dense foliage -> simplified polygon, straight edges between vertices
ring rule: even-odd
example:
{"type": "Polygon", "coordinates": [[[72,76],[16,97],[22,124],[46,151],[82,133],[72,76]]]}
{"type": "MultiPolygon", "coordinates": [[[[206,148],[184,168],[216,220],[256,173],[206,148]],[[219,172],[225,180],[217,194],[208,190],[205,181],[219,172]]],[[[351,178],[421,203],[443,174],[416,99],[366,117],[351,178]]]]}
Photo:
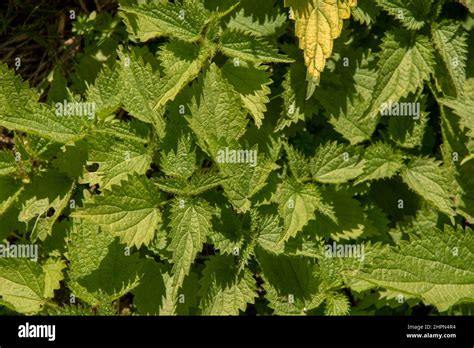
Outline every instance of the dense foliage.
{"type": "Polygon", "coordinates": [[[4,313],[38,314],[227,315],[249,314],[312,315],[447,313],[472,313],[474,297],[474,169],[474,22],[472,1],[430,0],[245,0],[120,0],[117,14],[95,13],[71,19],[75,36],[83,38],[83,50],[68,73],[52,72],[48,89],[31,87],[15,71],[15,66],[0,65],[0,220],[0,252],[0,310],[4,313]],[[37,259],[11,254],[22,245],[38,248],[37,259]]]}

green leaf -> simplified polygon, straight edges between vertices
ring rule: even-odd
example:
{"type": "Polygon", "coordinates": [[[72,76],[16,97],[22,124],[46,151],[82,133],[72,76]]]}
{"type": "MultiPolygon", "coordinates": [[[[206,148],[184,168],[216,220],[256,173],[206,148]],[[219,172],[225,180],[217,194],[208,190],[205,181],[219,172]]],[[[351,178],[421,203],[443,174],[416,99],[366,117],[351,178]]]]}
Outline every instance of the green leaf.
{"type": "MultiPolygon", "coordinates": [[[[45,161],[49,161],[64,145],[60,143],[53,140],[46,139],[36,135],[31,134],[27,134],[22,137],[21,138],[18,134],[14,139],[16,150],[15,156],[21,161],[25,161],[27,159],[32,159],[45,161]]],[[[68,144],[70,146],[74,144],[68,144]]]]}
{"type": "Polygon", "coordinates": [[[350,310],[350,304],[349,300],[346,295],[339,293],[334,293],[327,297],[326,300],[325,315],[332,316],[336,316],[347,315],[350,310]]]}
{"type": "Polygon", "coordinates": [[[436,209],[427,204],[425,204],[421,209],[417,211],[415,216],[411,216],[407,217],[403,220],[397,223],[396,228],[392,229],[390,233],[392,237],[399,238],[395,240],[398,244],[403,234],[408,235],[416,234],[422,232],[430,233],[437,228],[438,222],[441,216],[436,209]]]}
{"type": "Polygon", "coordinates": [[[297,61],[297,62],[291,65],[284,76],[284,79],[282,83],[283,90],[282,94],[283,104],[280,118],[275,128],[275,132],[280,131],[293,124],[303,120],[309,120],[312,115],[313,115],[315,106],[312,100],[306,100],[306,95],[305,91],[306,87],[306,70],[302,62],[297,61]]]}
{"type": "Polygon", "coordinates": [[[364,164],[361,160],[361,152],[359,148],[337,143],[338,142],[333,141],[317,147],[315,155],[310,161],[311,171],[314,180],[323,183],[344,183],[356,178],[363,173],[364,164]]]}
{"type": "Polygon", "coordinates": [[[165,175],[186,180],[192,176],[196,169],[196,154],[194,149],[192,149],[192,142],[190,136],[181,136],[178,140],[176,151],[172,150],[166,153],[162,152],[161,155],[160,166],[165,175]]]}
{"type": "Polygon", "coordinates": [[[134,246],[139,247],[143,245],[148,245],[153,238],[159,222],[161,222],[161,213],[158,208],[160,201],[160,197],[157,193],[157,188],[145,177],[135,175],[128,177],[127,181],[122,181],[119,186],[112,186],[111,190],[106,190],[101,194],[85,201],[84,208],[78,210],[71,215],[97,223],[106,231],[116,236],[120,236],[121,241],[130,246],[134,246]]]}
{"type": "Polygon", "coordinates": [[[0,258],[0,293],[1,299],[0,301],[12,307],[16,312],[27,314],[32,314],[40,312],[46,301],[45,295],[45,273],[42,267],[36,262],[30,260],[17,258],[0,258]]]}
{"type": "MultiPolygon", "coordinates": [[[[254,164],[242,163],[225,163],[219,164],[219,169],[223,176],[228,178],[222,185],[226,195],[238,212],[247,212],[251,206],[251,198],[264,188],[267,184],[270,173],[280,167],[262,153],[258,153],[258,149],[255,147],[247,151],[254,151],[255,160],[254,164]]],[[[237,145],[235,148],[238,149],[237,145]]]]}
{"type": "Polygon", "coordinates": [[[202,170],[193,175],[189,180],[181,178],[158,178],[155,182],[160,189],[166,192],[178,195],[189,196],[196,196],[224,184],[226,180],[220,177],[217,171],[213,170],[202,170]]]}
{"type": "MultiPolygon", "coordinates": [[[[441,150],[446,168],[449,174],[449,178],[458,188],[456,195],[455,202],[457,207],[456,211],[465,218],[470,223],[474,222],[474,201],[471,193],[474,189],[474,178],[472,175],[474,168],[474,161],[469,160],[471,151],[469,148],[469,135],[474,133],[460,124],[464,122],[462,116],[467,119],[472,116],[468,110],[468,99],[465,103],[454,99],[447,100],[449,106],[454,100],[456,108],[456,113],[452,112],[450,108],[441,107],[441,126],[443,142],[441,150]]],[[[440,100],[443,104],[446,100],[440,100]]]]}
{"type": "Polygon", "coordinates": [[[352,197],[350,192],[328,188],[321,192],[321,196],[325,203],[333,208],[333,217],[325,215],[320,212],[316,212],[314,219],[308,226],[308,230],[320,235],[336,241],[351,239],[355,239],[362,235],[366,229],[368,222],[364,215],[364,212],[358,200],[352,197]]]}
{"type": "MultiPolygon", "coordinates": [[[[284,254],[292,256],[302,256],[314,258],[320,257],[322,253],[319,243],[319,237],[312,234],[301,233],[294,237],[289,239],[284,245],[278,242],[283,230],[280,219],[278,215],[260,215],[252,218],[253,228],[254,233],[256,236],[256,244],[270,253],[279,255],[284,254]]],[[[314,222],[310,221],[308,227],[314,222]]],[[[317,213],[318,217],[323,215],[317,213]]]]}
{"type": "Polygon", "coordinates": [[[186,0],[173,3],[166,1],[157,1],[149,4],[139,5],[133,1],[128,1],[120,0],[120,9],[127,19],[126,23],[128,31],[141,41],[147,41],[154,38],[164,36],[173,38],[189,42],[194,42],[199,39],[204,28],[210,19],[210,14],[205,9],[200,1],[186,0]]]}
{"type": "Polygon", "coordinates": [[[354,19],[362,24],[371,25],[376,22],[376,20],[380,12],[378,7],[374,6],[372,0],[358,0],[356,7],[352,9],[352,16],[354,19]]]}
{"type": "Polygon", "coordinates": [[[199,298],[196,295],[199,290],[199,279],[195,272],[191,272],[185,279],[183,285],[179,289],[179,294],[178,292],[178,288],[174,287],[174,278],[166,274],[164,276],[166,288],[166,295],[160,308],[160,315],[194,315],[200,312],[197,310],[199,298]]]}
{"type": "Polygon", "coordinates": [[[314,219],[316,210],[320,210],[331,215],[331,209],[323,203],[319,192],[314,185],[308,184],[304,184],[291,180],[284,180],[279,186],[273,201],[279,204],[278,210],[280,215],[283,219],[284,223],[284,228],[280,237],[279,243],[287,241],[291,237],[296,236],[310,220],[314,219]]]}
{"type": "Polygon", "coordinates": [[[213,228],[210,234],[208,243],[212,243],[217,250],[222,254],[230,254],[235,255],[236,252],[242,250],[245,240],[246,234],[248,234],[247,230],[244,226],[243,221],[239,218],[239,214],[234,211],[231,206],[221,199],[221,206],[217,206],[215,217],[213,220],[213,228]]]}
{"type": "MultiPolygon", "coordinates": [[[[372,56],[359,58],[356,50],[354,58],[353,56],[346,57],[349,66],[342,65],[343,71],[340,75],[336,75],[327,73],[327,79],[323,79],[322,83],[315,96],[327,111],[326,117],[335,130],[343,136],[352,144],[357,144],[370,139],[377,126],[378,119],[371,117],[365,112],[371,103],[374,88],[376,83],[377,75],[376,71],[372,70],[372,56]],[[356,65],[354,72],[350,70],[352,65],[356,65]],[[338,98],[334,98],[337,93],[338,98]]],[[[350,52],[344,52],[344,56],[352,53],[350,52]]]]}
{"type": "Polygon", "coordinates": [[[45,278],[44,297],[47,298],[54,298],[54,291],[60,289],[60,283],[64,278],[63,271],[67,266],[64,260],[58,259],[47,259],[46,263],[42,266],[45,274],[45,278]]]}
{"type": "Polygon", "coordinates": [[[273,82],[270,78],[270,74],[265,67],[256,67],[240,62],[238,63],[229,61],[223,66],[222,71],[223,75],[232,85],[241,98],[243,107],[251,114],[254,119],[256,127],[261,128],[264,114],[267,110],[266,104],[270,101],[269,96],[271,92],[270,88],[268,86],[273,82]]]}
{"type": "Polygon", "coordinates": [[[221,178],[215,170],[204,170],[206,169],[199,171],[194,175],[192,176],[190,182],[189,180],[189,185],[185,194],[192,195],[198,195],[223,185],[228,181],[225,179],[221,178]]]}
{"type": "Polygon", "coordinates": [[[263,39],[242,32],[230,30],[226,30],[223,34],[221,38],[220,46],[219,46],[222,53],[230,57],[235,58],[254,63],[291,63],[294,61],[279,53],[278,51],[263,39]]]}
{"type": "Polygon", "coordinates": [[[315,307],[310,305],[318,292],[319,282],[320,284],[317,268],[315,264],[310,258],[281,255],[276,256],[259,250],[257,259],[262,269],[262,277],[264,281],[263,287],[267,292],[266,296],[269,301],[269,306],[274,310],[276,315],[304,315],[306,311],[315,307]]]}
{"type": "Polygon", "coordinates": [[[286,13],[279,11],[279,8],[271,1],[265,2],[241,1],[243,4],[243,8],[234,15],[228,22],[227,27],[235,31],[245,32],[251,35],[263,37],[278,35],[286,26],[288,17],[286,13]]]}
{"type": "Polygon", "coordinates": [[[355,182],[356,185],[366,181],[382,179],[383,178],[389,178],[397,174],[402,167],[403,160],[404,156],[398,151],[387,144],[379,142],[368,147],[365,152],[364,157],[364,172],[355,182]]]}
{"type": "Polygon", "coordinates": [[[201,288],[199,294],[202,298],[200,302],[200,306],[203,315],[217,315],[221,316],[230,315],[238,315],[240,311],[245,311],[247,304],[254,304],[254,299],[257,295],[256,290],[256,285],[251,273],[247,269],[239,274],[236,269],[233,257],[229,255],[217,255],[212,257],[206,263],[201,281],[201,288]]]}
{"type": "Polygon", "coordinates": [[[420,30],[426,23],[432,9],[432,2],[428,0],[412,0],[408,1],[398,0],[377,0],[377,4],[383,9],[398,20],[407,28],[413,30],[420,30]]]}
{"type": "Polygon", "coordinates": [[[98,75],[93,85],[89,85],[86,92],[88,101],[96,104],[95,105],[97,118],[102,119],[114,113],[121,106],[121,92],[123,81],[121,80],[119,67],[115,64],[111,69],[107,64],[98,75]]]}
{"type": "MultiPolygon", "coordinates": [[[[109,298],[110,302],[121,297],[139,285],[139,281],[143,275],[142,264],[140,259],[138,253],[131,253],[115,240],[106,248],[107,254],[101,261],[99,267],[81,278],[77,279],[78,284],[87,290],[87,292],[99,300],[101,295],[109,298]]],[[[78,298],[81,295],[77,294],[78,298]]]]}
{"type": "Polygon", "coordinates": [[[81,116],[57,116],[55,110],[51,107],[38,102],[40,96],[24,82],[11,70],[5,65],[0,65],[0,125],[11,130],[16,130],[33,134],[62,143],[72,142],[83,137],[83,131],[88,125],[87,117],[81,116]]]}
{"type": "Polygon", "coordinates": [[[68,275],[72,280],[76,280],[89,274],[98,269],[102,261],[106,257],[109,246],[113,243],[114,237],[109,234],[102,232],[97,224],[84,220],[74,218],[68,229],[67,242],[67,251],[66,256],[69,262],[68,275]]]}
{"type": "Polygon", "coordinates": [[[137,253],[133,253],[115,240],[115,238],[109,234],[102,232],[97,224],[74,218],[68,229],[66,258],[70,261],[68,272],[69,278],[67,284],[74,295],[92,306],[99,307],[101,311],[111,311],[110,306],[113,301],[119,298],[137,286],[142,274],[137,253]]]}
{"type": "Polygon", "coordinates": [[[369,282],[377,286],[419,298],[427,305],[434,305],[441,312],[458,303],[474,301],[474,260],[472,251],[474,247],[474,238],[472,230],[463,231],[459,229],[455,230],[446,226],[444,232],[437,230],[423,231],[417,235],[411,235],[410,241],[402,241],[398,247],[385,250],[374,257],[371,263],[365,263],[364,269],[360,272],[355,273],[355,277],[369,282]]]}
{"type": "Polygon", "coordinates": [[[275,214],[276,215],[266,215],[255,218],[254,227],[255,231],[258,236],[257,242],[259,246],[268,251],[275,254],[281,254],[284,250],[284,246],[278,242],[283,231],[283,227],[281,224],[279,216],[275,214]]]}
{"type": "Polygon", "coordinates": [[[64,146],[56,153],[54,157],[51,161],[51,165],[54,169],[70,178],[72,181],[77,179],[81,182],[87,159],[87,151],[86,142],[83,140],[81,140],[72,145],[68,145],[64,146]]]}
{"type": "Polygon", "coordinates": [[[132,123],[120,123],[116,127],[121,129],[121,133],[109,134],[104,134],[100,132],[93,133],[86,139],[87,147],[87,164],[92,165],[97,164],[98,168],[92,172],[85,172],[84,177],[84,181],[92,185],[99,184],[102,189],[109,189],[114,185],[119,185],[121,181],[126,180],[128,175],[137,174],[145,174],[149,168],[152,161],[152,155],[153,147],[148,145],[149,135],[148,129],[141,129],[132,123]],[[113,148],[109,144],[114,144],[113,148]]]}
{"type": "Polygon", "coordinates": [[[211,219],[214,212],[210,205],[202,199],[178,199],[174,201],[171,211],[170,224],[171,231],[170,236],[171,241],[169,247],[173,254],[172,263],[173,261],[173,288],[179,288],[182,284],[186,275],[189,274],[190,268],[194,261],[197,255],[202,249],[207,237],[212,227],[211,223],[211,219]]]}
{"type": "Polygon", "coordinates": [[[33,225],[33,231],[31,235],[31,240],[36,241],[37,239],[44,240],[52,233],[53,226],[60,216],[63,210],[68,206],[75,184],[68,178],[62,174],[52,171],[50,171],[41,176],[34,177],[31,183],[26,186],[24,192],[20,198],[21,204],[20,212],[18,216],[18,220],[33,225]]]}
{"type": "MultiPolygon", "coordinates": [[[[422,146],[428,128],[429,114],[425,111],[426,99],[424,98],[417,102],[420,106],[419,117],[390,117],[388,123],[388,134],[389,138],[402,148],[409,149],[418,148],[422,146]]],[[[410,99],[402,99],[402,103],[406,102],[410,99]]]]}
{"type": "Polygon", "coordinates": [[[474,100],[466,98],[460,98],[456,99],[452,98],[443,98],[438,100],[441,104],[450,108],[460,117],[460,122],[461,126],[466,128],[468,131],[467,135],[472,138],[474,138],[474,114],[472,113],[472,109],[474,106],[474,100]]]}
{"type": "Polygon", "coordinates": [[[15,157],[12,152],[6,151],[0,151],[0,176],[2,176],[10,174],[16,172],[17,168],[17,162],[15,161],[15,157]]]}
{"type": "Polygon", "coordinates": [[[0,195],[0,216],[2,216],[16,201],[23,191],[24,187],[20,182],[11,177],[0,177],[0,188],[1,186],[0,195]]]}
{"type": "Polygon", "coordinates": [[[162,264],[160,264],[148,258],[144,263],[142,270],[144,274],[138,286],[133,291],[134,296],[133,303],[137,308],[141,315],[156,315],[160,313],[160,308],[163,302],[166,291],[164,277],[165,270],[162,264]],[[153,293],[153,297],[149,295],[153,293]]]}
{"type": "Polygon", "coordinates": [[[156,89],[160,90],[160,95],[155,103],[153,109],[158,110],[162,109],[168,101],[172,101],[183,88],[196,78],[205,64],[214,54],[214,49],[207,45],[203,46],[198,46],[188,43],[176,41],[168,43],[162,46],[159,52],[159,58],[164,71],[164,75],[156,89]]]}
{"type": "Polygon", "coordinates": [[[224,79],[220,70],[215,64],[212,64],[209,70],[201,80],[199,85],[198,94],[194,97],[190,106],[191,116],[185,116],[188,122],[190,127],[197,136],[199,146],[211,156],[216,157],[221,141],[227,144],[238,139],[245,133],[248,120],[240,105],[240,97],[229,83],[224,79]]]}
{"type": "Polygon", "coordinates": [[[401,175],[404,181],[410,188],[436,207],[440,211],[450,216],[455,216],[456,214],[453,208],[454,205],[453,188],[449,181],[444,168],[439,166],[441,163],[431,158],[426,157],[424,158],[414,158],[403,170],[401,175]]]}
{"type": "Polygon", "coordinates": [[[438,53],[440,55],[448,74],[447,78],[448,82],[440,78],[442,74],[436,74],[435,77],[444,89],[445,93],[449,91],[450,86],[453,86],[454,94],[453,96],[462,95],[464,92],[464,84],[466,80],[466,74],[465,69],[467,57],[467,38],[466,34],[461,26],[453,22],[443,21],[444,22],[433,24],[431,31],[432,38],[438,53]]]}
{"type": "Polygon", "coordinates": [[[373,98],[371,106],[368,110],[371,117],[379,114],[384,103],[395,102],[411,93],[414,93],[423,86],[424,81],[428,80],[430,75],[433,71],[434,61],[432,44],[427,37],[419,34],[415,35],[403,30],[396,30],[388,32],[383,40],[378,66],[379,68],[377,82],[373,94],[373,98]]]}
{"type": "Polygon", "coordinates": [[[120,77],[123,82],[122,93],[122,103],[124,107],[131,115],[144,122],[153,124],[159,137],[164,137],[165,125],[163,115],[163,110],[156,111],[154,108],[158,100],[162,97],[160,89],[155,87],[160,85],[160,76],[144,58],[147,51],[138,48],[134,48],[129,52],[119,51],[120,63],[120,77]]]}
{"type": "Polygon", "coordinates": [[[311,179],[311,171],[308,159],[300,152],[290,145],[284,144],[285,150],[287,154],[287,157],[290,170],[296,180],[303,182],[311,179]]]}
{"type": "Polygon", "coordinates": [[[179,289],[174,287],[174,278],[168,274],[162,264],[147,259],[143,269],[144,275],[139,286],[133,290],[134,298],[134,305],[136,305],[142,315],[188,315],[193,314],[198,305],[197,297],[196,295],[199,289],[198,277],[195,272],[191,272],[185,279],[183,284],[179,289]],[[150,293],[155,294],[150,297],[150,293]]]}

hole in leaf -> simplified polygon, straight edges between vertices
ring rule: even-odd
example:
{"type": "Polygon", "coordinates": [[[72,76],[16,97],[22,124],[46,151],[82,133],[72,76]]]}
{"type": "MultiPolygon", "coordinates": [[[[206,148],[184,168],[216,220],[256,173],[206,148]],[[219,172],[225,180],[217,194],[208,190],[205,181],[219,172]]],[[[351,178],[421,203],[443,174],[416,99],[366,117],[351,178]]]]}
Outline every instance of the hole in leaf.
{"type": "Polygon", "coordinates": [[[93,164],[86,166],[86,170],[89,172],[96,172],[98,170],[99,166],[99,164],[97,163],[93,163],[93,164]]]}

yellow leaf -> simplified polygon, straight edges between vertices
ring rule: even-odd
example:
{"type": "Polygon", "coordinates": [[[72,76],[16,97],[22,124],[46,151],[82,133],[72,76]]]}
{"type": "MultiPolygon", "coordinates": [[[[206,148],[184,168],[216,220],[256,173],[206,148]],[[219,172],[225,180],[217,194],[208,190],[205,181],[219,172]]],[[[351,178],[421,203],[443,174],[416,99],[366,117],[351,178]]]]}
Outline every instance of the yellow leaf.
{"type": "Polygon", "coordinates": [[[286,0],[285,5],[290,6],[295,20],[295,31],[296,35],[299,39],[299,47],[304,50],[304,58],[308,71],[309,77],[316,83],[319,81],[321,73],[325,67],[326,61],[331,55],[333,47],[333,40],[340,36],[343,24],[343,20],[350,18],[350,8],[357,5],[357,0],[286,0]]]}

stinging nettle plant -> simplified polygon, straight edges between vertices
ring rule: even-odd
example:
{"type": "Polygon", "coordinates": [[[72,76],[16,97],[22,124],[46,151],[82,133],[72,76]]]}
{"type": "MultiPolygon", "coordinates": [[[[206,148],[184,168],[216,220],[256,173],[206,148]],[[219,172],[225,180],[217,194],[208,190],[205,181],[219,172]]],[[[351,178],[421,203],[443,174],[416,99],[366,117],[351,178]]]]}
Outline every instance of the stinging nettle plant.
{"type": "MultiPolygon", "coordinates": [[[[261,0],[175,0],[120,0],[114,28],[126,30],[108,59],[91,81],[66,80],[60,89],[52,87],[46,98],[5,63],[0,65],[0,128],[4,135],[0,144],[0,239],[4,246],[31,244],[39,246],[39,260],[0,254],[0,312],[54,315],[237,315],[245,313],[288,315],[411,314],[416,306],[434,314],[472,314],[474,297],[474,200],[474,129],[473,6],[450,0],[261,0]]],[[[95,18],[91,16],[75,29],[80,35],[95,18]]]]}

